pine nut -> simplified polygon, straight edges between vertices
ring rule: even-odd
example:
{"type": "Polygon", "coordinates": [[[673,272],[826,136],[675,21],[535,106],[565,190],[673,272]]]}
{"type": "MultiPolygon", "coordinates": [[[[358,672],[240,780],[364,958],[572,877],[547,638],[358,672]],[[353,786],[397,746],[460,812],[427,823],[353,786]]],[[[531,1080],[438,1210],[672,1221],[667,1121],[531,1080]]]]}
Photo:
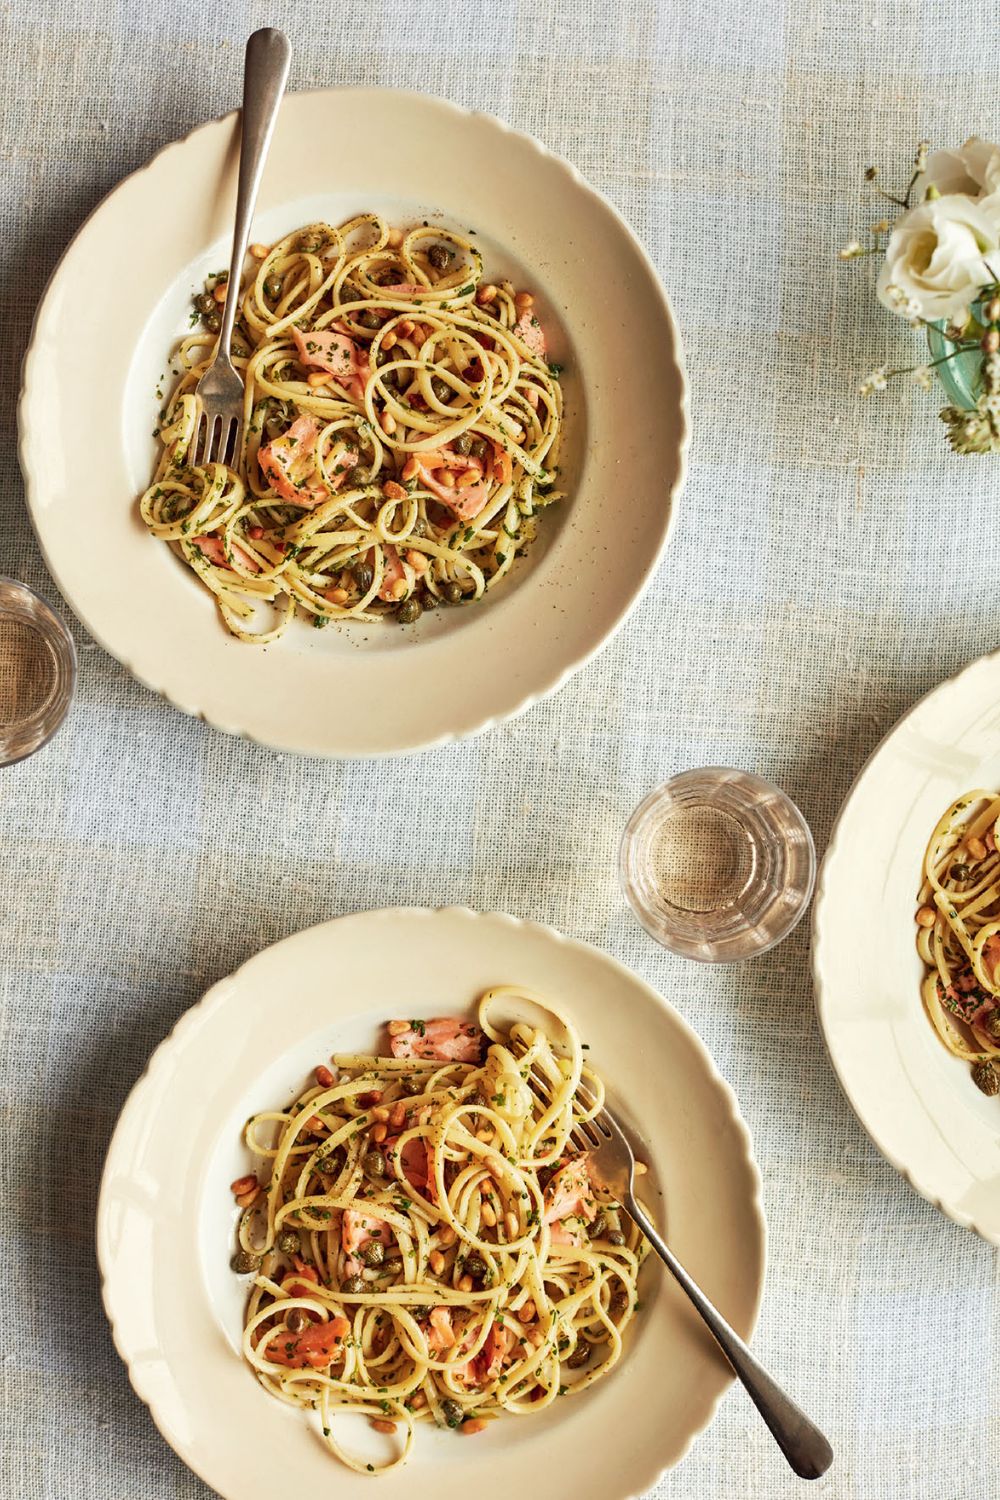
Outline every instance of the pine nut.
{"type": "Polygon", "coordinates": [[[458,1289],[464,1292],[470,1292],[473,1288],[473,1282],[471,1276],[464,1274],[460,1279],[458,1283],[458,1289]]]}
{"type": "Polygon", "coordinates": [[[517,1237],[519,1228],[517,1214],[513,1211],[508,1211],[505,1216],[504,1222],[509,1238],[513,1239],[517,1237]]]}
{"type": "Polygon", "coordinates": [[[425,1393],[421,1390],[417,1390],[409,1400],[410,1409],[414,1410],[418,1410],[422,1409],[426,1406],[427,1400],[425,1393]]]}
{"type": "Polygon", "coordinates": [[[367,1109],[380,1104],[382,1097],[382,1090],[370,1090],[357,1095],[357,1101],[360,1107],[367,1109]]]}
{"type": "Polygon", "coordinates": [[[428,565],[427,557],[422,553],[411,549],[405,554],[406,560],[416,573],[420,575],[426,572],[428,565]]]}
{"type": "Polygon", "coordinates": [[[916,913],[916,923],[922,927],[927,928],[932,927],[936,921],[936,912],[934,908],[925,905],[919,908],[916,913]]]}
{"type": "Polygon", "coordinates": [[[529,1299],[522,1306],[518,1313],[519,1320],[526,1324],[535,1321],[536,1311],[534,1302],[529,1299]]]}
{"type": "Polygon", "coordinates": [[[527,1335],[528,1342],[534,1347],[539,1347],[544,1340],[545,1336],[544,1332],[538,1324],[534,1324],[529,1331],[527,1335]]]}
{"type": "Polygon", "coordinates": [[[488,1128],[484,1128],[476,1132],[476,1139],[484,1143],[489,1143],[492,1139],[492,1133],[488,1128]]]}
{"type": "Polygon", "coordinates": [[[478,290],[476,297],[477,304],[481,306],[485,306],[495,301],[498,294],[498,290],[496,286],[492,284],[486,284],[478,290]]]}
{"type": "Polygon", "coordinates": [[[390,1036],[399,1036],[410,1030],[409,1022],[401,1020],[393,1020],[388,1023],[387,1029],[390,1036]]]}
{"type": "Polygon", "coordinates": [[[515,307],[520,314],[534,306],[534,298],[532,294],[522,291],[515,294],[515,307]]]}
{"type": "Polygon", "coordinates": [[[644,1175],[648,1173],[648,1166],[643,1162],[636,1160],[634,1164],[634,1171],[636,1175],[644,1175]]]}
{"type": "Polygon", "coordinates": [[[463,1422],[460,1429],[461,1433],[466,1434],[473,1435],[483,1431],[487,1428],[488,1422],[486,1419],[478,1418],[476,1419],[468,1419],[463,1422]]]}
{"type": "Polygon", "coordinates": [[[235,1200],[237,1205],[242,1208],[247,1208],[253,1205],[260,1196],[262,1191],[259,1185],[255,1183],[254,1187],[246,1192],[236,1195],[235,1200]]]}
{"type": "Polygon", "coordinates": [[[389,411],[385,410],[380,414],[380,424],[386,435],[392,435],[395,431],[397,425],[395,419],[389,411]]]}
{"type": "Polygon", "coordinates": [[[412,319],[404,318],[397,326],[397,330],[400,336],[407,337],[414,333],[415,325],[412,319]]]}
{"type": "Polygon", "coordinates": [[[441,1245],[446,1248],[451,1247],[456,1242],[457,1236],[456,1231],[450,1226],[445,1225],[439,1232],[439,1240],[441,1245]]]}
{"type": "Polygon", "coordinates": [[[406,1105],[400,1100],[393,1108],[390,1117],[390,1122],[393,1128],[397,1130],[401,1128],[404,1124],[406,1116],[406,1105]]]}
{"type": "Polygon", "coordinates": [[[348,601],[349,595],[347,590],[341,587],[339,587],[330,591],[328,596],[331,602],[337,605],[343,605],[348,601]]]}
{"type": "Polygon", "coordinates": [[[307,375],[307,383],[310,388],[314,389],[328,384],[330,380],[329,374],[325,372],[315,372],[307,375]]]}
{"type": "Polygon", "coordinates": [[[398,248],[402,245],[404,237],[403,231],[394,227],[388,234],[387,243],[390,248],[398,248]]]}
{"type": "Polygon", "coordinates": [[[397,342],[398,335],[396,331],[390,329],[383,337],[381,341],[381,348],[386,351],[391,350],[397,342]]]}
{"type": "Polygon", "coordinates": [[[479,482],[481,477],[475,470],[470,468],[459,475],[456,481],[457,488],[462,488],[479,482]]]}
{"type": "Polygon", "coordinates": [[[372,1127],[370,1134],[371,1139],[375,1142],[379,1144],[385,1141],[388,1131],[386,1124],[381,1122],[372,1127]]]}
{"type": "Polygon", "coordinates": [[[437,482],[446,488],[456,488],[456,479],[451,470],[446,468],[437,472],[436,476],[437,482]]]}
{"type": "Polygon", "coordinates": [[[389,1120],[390,1112],[388,1108],[383,1106],[376,1106],[371,1112],[373,1119],[378,1122],[386,1122],[389,1120]]]}
{"type": "Polygon", "coordinates": [[[333,1075],[329,1068],[324,1065],[318,1065],[314,1071],[317,1084],[326,1089],[334,1084],[334,1079],[333,1075]]]}
{"type": "Polygon", "coordinates": [[[966,846],[970,855],[975,860],[979,861],[985,858],[987,851],[985,843],[977,837],[973,836],[966,840],[966,846]]]}
{"type": "Polygon", "coordinates": [[[396,1426],[393,1422],[381,1419],[372,1419],[371,1424],[374,1430],[386,1434],[394,1434],[396,1431],[396,1426]]]}
{"type": "Polygon", "coordinates": [[[400,500],[406,498],[406,491],[401,485],[394,481],[390,480],[384,483],[382,487],[382,493],[385,498],[391,500],[400,500]]]}
{"type": "Polygon", "coordinates": [[[429,1255],[429,1266],[434,1275],[440,1275],[444,1269],[445,1263],[445,1257],[440,1251],[436,1250],[429,1255]]]}
{"type": "Polygon", "coordinates": [[[214,299],[217,303],[222,304],[226,301],[227,296],[228,282],[219,282],[214,288],[212,294],[214,299]]]}
{"type": "MultiPolygon", "coordinates": [[[[416,477],[419,471],[419,461],[416,456],[411,455],[406,461],[403,467],[401,476],[404,481],[408,481],[416,477]]],[[[390,1023],[393,1024],[401,1024],[405,1027],[405,1023],[390,1023]]]]}
{"type": "Polygon", "coordinates": [[[240,1195],[245,1193],[258,1185],[257,1179],[255,1174],[248,1174],[233,1181],[230,1185],[230,1190],[235,1195],[240,1195]]]}
{"type": "Polygon", "coordinates": [[[254,242],[249,248],[251,256],[256,259],[261,260],[267,257],[268,251],[268,247],[258,242],[254,242]]]}
{"type": "Polygon", "coordinates": [[[482,1221],[486,1226],[491,1228],[496,1226],[497,1221],[497,1217],[495,1212],[489,1204],[484,1202],[481,1209],[481,1217],[482,1221]]]}

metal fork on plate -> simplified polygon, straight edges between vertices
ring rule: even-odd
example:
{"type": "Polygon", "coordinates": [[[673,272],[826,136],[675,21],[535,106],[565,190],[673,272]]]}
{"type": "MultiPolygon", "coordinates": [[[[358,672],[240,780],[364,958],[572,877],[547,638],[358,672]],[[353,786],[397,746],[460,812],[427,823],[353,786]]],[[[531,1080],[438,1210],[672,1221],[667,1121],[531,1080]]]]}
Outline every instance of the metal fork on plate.
{"type": "Polygon", "coordinates": [[[242,442],[244,385],[231,360],[230,348],[243,267],[249,243],[253,213],[279,106],[288,76],[291,46],[283,33],[271,27],[253,32],[246,45],[241,131],[241,145],[234,235],[226,297],[215,356],[195,388],[199,404],[199,425],[193,445],[196,463],[237,462],[242,442]]]}
{"type": "MultiPolygon", "coordinates": [[[[635,1160],[632,1147],[611,1112],[604,1107],[589,1121],[577,1121],[569,1137],[578,1150],[588,1153],[592,1177],[619,1201],[674,1277],[708,1327],[721,1350],[757,1408],[795,1473],[806,1480],[819,1477],[829,1468],[834,1454],[827,1439],[768,1375],[748,1347],[684,1269],[638,1203],[634,1194],[635,1160]]],[[[552,1103],[548,1082],[532,1067],[527,1080],[546,1105],[552,1103]]],[[[593,1100],[582,1087],[577,1094],[586,1109],[592,1107],[593,1100]]]]}

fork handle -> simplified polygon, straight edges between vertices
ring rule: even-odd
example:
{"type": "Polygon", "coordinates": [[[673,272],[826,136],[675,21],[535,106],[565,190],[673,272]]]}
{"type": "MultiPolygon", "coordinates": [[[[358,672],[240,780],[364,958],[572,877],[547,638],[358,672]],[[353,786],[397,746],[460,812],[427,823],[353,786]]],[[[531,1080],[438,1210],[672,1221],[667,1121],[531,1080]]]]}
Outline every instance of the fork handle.
{"type": "Polygon", "coordinates": [[[766,1372],[743,1341],[695,1283],[658,1233],[630,1191],[623,1200],[628,1212],[684,1291],[706,1324],[736,1375],[744,1386],[795,1473],[804,1479],[815,1479],[827,1471],[834,1457],[831,1446],[825,1437],[766,1372]]]}
{"type": "MultiPolygon", "coordinates": [[[[246,44],[243,101],[241,116],[241,143],[235,223],[228,286],[239,288],[250,236],[253,216],[265,161],[288,76],[291,52],[287,37],[276,28],[263,28],[253,33],[246,44]]],[[[232,294],[225,300],[218,347],[228,358],[238,299],[232,294]]]]}

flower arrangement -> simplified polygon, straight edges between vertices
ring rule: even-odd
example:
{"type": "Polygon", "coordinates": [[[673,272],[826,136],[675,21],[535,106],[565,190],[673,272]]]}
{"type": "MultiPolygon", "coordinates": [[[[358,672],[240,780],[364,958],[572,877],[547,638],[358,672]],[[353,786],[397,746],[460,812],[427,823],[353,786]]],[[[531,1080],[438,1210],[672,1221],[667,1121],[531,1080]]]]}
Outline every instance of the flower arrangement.
{"type": "Polygon", "coordinates": [[[901,197],[882,189],[877,168],[869,167],[864,176],[884,200],[901,210],[893,222],[884,217],[871,226],[868,247],[855,240],[841,248],[838,258],[848,262],[875,255],[884,258],[876,281],[879,300],[893,313],[926,332],[931,357],[925,362],[899,369],[874,369],[858,387],[862,397],[884,388],[890,378],[906,375],[929,391],[934,370],[951,399],[940,413],[952,450],[961,453],[1000,452],[1000,147],[973,136],[960,149],[929,152],[929,142],[919,142],[907,190],[901,197]]]}

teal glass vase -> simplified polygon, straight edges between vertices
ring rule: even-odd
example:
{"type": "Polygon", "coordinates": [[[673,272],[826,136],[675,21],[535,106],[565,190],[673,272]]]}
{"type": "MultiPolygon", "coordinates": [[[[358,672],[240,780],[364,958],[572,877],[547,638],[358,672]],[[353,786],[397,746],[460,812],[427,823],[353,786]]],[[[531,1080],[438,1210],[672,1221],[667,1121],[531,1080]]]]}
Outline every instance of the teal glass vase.
{"type": "MultiPolygon", "coordinates": [[[[934,371],[948,398],[950,405],[969,411],[975,408],[982,392],[982,354],[979,348],[957,354],[946,362],[935,366],[934,371]]],[[[927,339],[932,361],[940,359],[952,348],[951,341],[945,338],[943,330],[949,325],[943,321],[927,326],[927,339]]]]}

